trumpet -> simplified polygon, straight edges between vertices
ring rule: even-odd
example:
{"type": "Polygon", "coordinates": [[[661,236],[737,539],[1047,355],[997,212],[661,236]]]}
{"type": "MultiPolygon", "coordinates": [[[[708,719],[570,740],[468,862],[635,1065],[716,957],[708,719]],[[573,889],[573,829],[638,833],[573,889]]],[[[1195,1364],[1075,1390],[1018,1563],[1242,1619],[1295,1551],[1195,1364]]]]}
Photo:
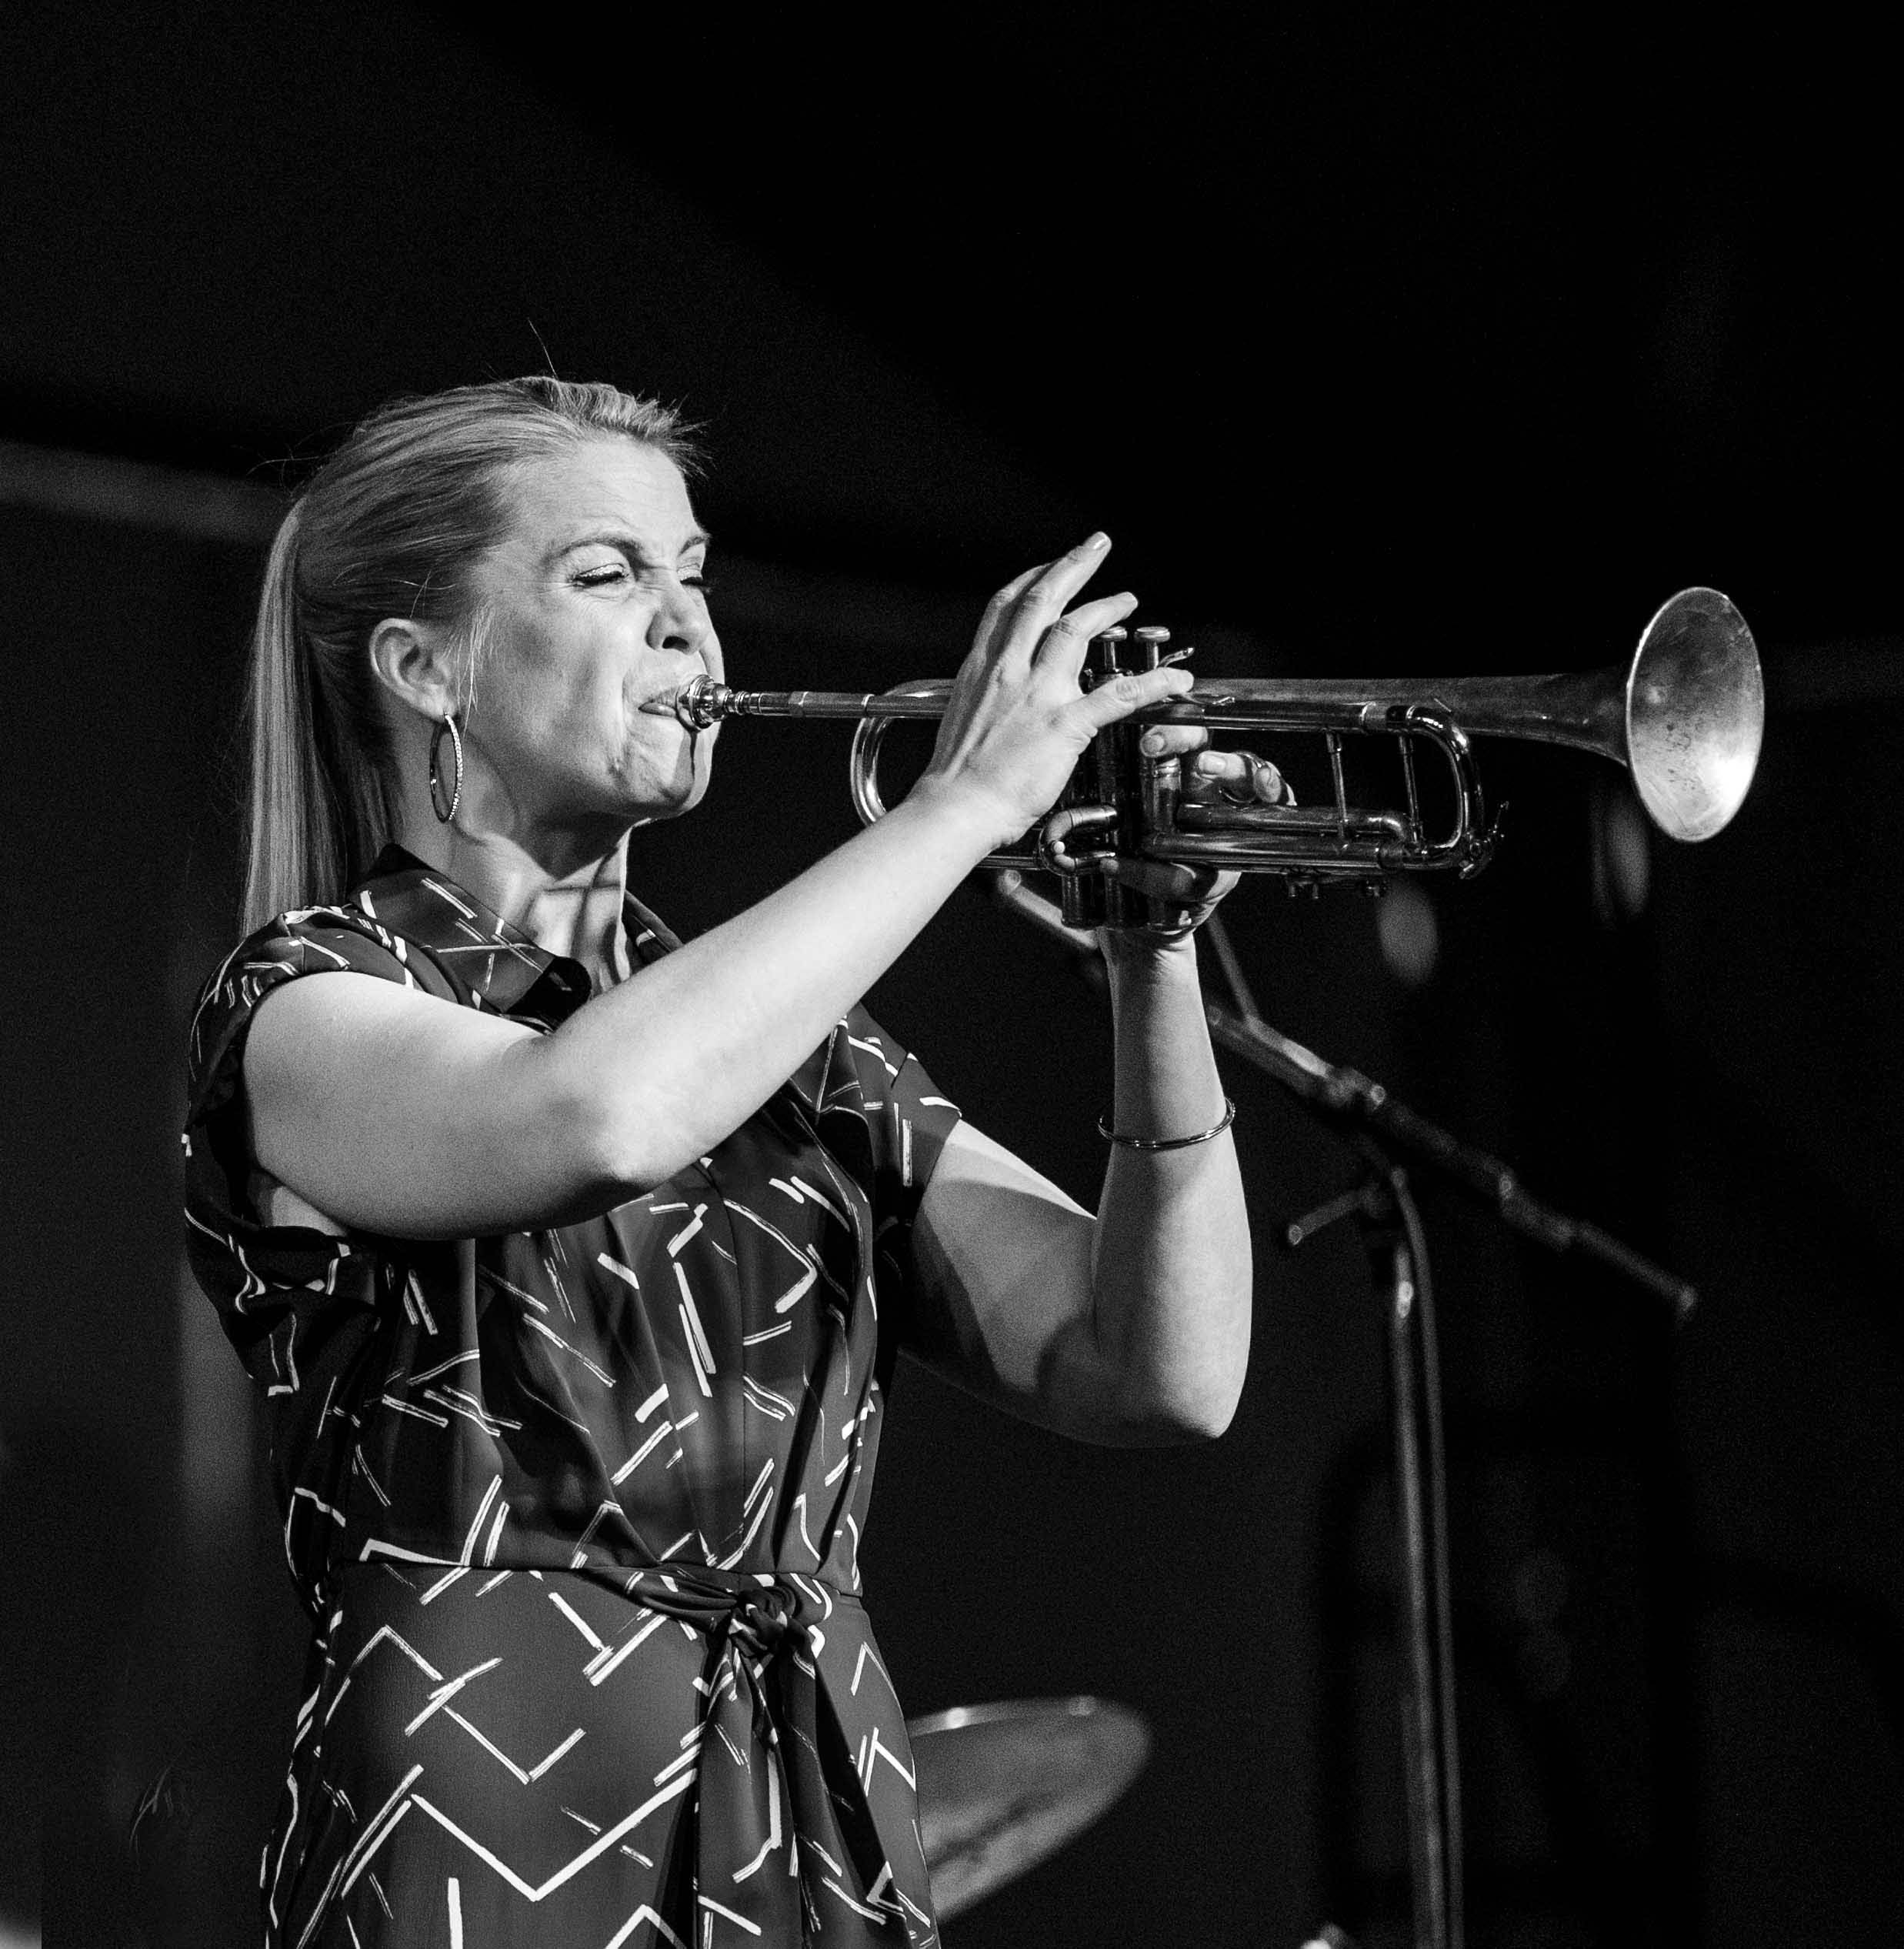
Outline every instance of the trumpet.
{"type": "MultiPolygon", "coordinates": [[[[1489,818],[1471,739],[1515,739],[1592,752],[1628,767],[1642,806],[1664,834],[1688,843],[1707,839],[1728,824],[1749,791],[1762,739],[1762,674],[1751,632],[1736,606],[1717,590],[1694,587],[1674,596],[1652,616],[1627,665],[1585,673],[1417,679],[1199,679],[1186,694],[1108,727],[1082,757],[1065,796],[1022,849],[991,855],[987,866],[1055,872],[1062,879],[1065,921],[1075,926],[1165,925],[1157,905],[1103,876],[1112,859],[1135,858],[1282,876],[1294,889],[1356,882],[1375,892],[1393,873],[1452,871],[1466,879],[1486,866],[1499,837],[1499,817],[1489,818]],[[1312,807],[1214,802],[1185,794],[1179,759],[1145,757],[1137,746],[1144,728],[1155,723],[1193,723],[1214,730],[1320,734],[1327,749],[1334,803],[1312,807]],[[1344,785],[1344,740],[1367,736],[1394,739],[1399,746],[1402,803],[1395,809],[1352,806],[1344,785]],[[1415,776],[1417,745],[1440,753],[1452,781],[1452,810],[1444,829],[1428,830],[1415,776]]],[[[942,717],[952,689],[951,679],[915,680],[881,693],[736,690],[703,675],[649,706],[698,730],[730,716],[859,720],[849,763],[855,810],[869,824],[885,813],[877,773],[881,746],[894,722],[942,717]]],[[[1092,642],[1082,680],[1087,687],[1190,655],[1169,650],[1167,629],[1108,629],[1092,642]]]]}

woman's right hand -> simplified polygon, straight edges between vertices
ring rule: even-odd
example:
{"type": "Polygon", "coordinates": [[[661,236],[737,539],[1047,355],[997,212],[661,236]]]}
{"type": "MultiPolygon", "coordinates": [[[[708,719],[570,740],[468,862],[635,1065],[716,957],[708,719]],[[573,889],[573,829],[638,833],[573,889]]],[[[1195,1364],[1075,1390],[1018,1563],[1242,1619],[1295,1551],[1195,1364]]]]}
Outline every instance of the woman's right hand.
{"type": "Polygon", "coordinates": [[[1017,838],[1058,803],[1076,762],[1097,732],[1145,707],[1185,693],[1192,686],[1189,673],[1174,666],[1121,676],[1087,693],[1079,680],[1091,639],[1132,613],[1138,599],[1128,592],[1065,608],[1102,565],[1110,544],[1100,533],[1052,563],[1026,571],[993,596],[953,686],[931,764],[914,793],[949,793],[980,809],[996,849],[1017,838]]]}

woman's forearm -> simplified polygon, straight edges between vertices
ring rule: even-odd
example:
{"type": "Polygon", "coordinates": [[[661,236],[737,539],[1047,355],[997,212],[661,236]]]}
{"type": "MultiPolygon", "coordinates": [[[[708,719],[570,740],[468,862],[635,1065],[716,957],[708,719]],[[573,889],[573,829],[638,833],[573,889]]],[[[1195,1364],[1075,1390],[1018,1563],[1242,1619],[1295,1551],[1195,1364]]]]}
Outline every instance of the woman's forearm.
{"type": "Polygon", "coordinates": [[[992,844],[985,813],[954,792],[922,784],[903,804],[774,893],[588,1003],[532,1053],[559,1069],[564,1097],[586,1106],[612,1185],[626,1193],[660,1183],[727,1136],[771,1095],[900,954],[992,844]]]}
{"type": "Polygon", "coordinates": [[[339,1223],[398,1236],[445,1238],[570,1223],[640,1196],[714,1149],[782,1085],[910,940],[995,837],[992,823],[957,793],[930,786],[752,909],[591,998],[551,1033],[348,970],[281,986],[264,1000],[245,1044],[245,1073],[258,1160],[272,1176],[339,1223]]]}
{"type": "MultiPolygon", "coordinates": [[[[1249,1345],[1252,1280],[1251,1246],[1234,1143],[1228,1130],[1205,1143],[1154,1153],[1112,1145],[1097,1220],[1092,1270],[1094,1330],[1106,1362],[1123,1378],[1134,1417],[1212,1434],[1227,1425],[1241,1391],[1249,1345]]],[[[1117,1076],[1111,1126],[1124,1136],[1169,1138],[1205,1130],[1222,1120],[1225,1098],[1209,1043],[1192,943],[1162,945],[1112,939],[1109,950],[1117,1076]]]]}

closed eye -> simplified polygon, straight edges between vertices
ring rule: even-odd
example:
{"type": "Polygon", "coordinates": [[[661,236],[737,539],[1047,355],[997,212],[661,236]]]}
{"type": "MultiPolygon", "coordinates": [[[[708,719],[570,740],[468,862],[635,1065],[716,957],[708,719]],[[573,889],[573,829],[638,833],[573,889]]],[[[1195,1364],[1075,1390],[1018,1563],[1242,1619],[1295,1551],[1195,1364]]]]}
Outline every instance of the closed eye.
{"type": "MultiPolygon", "coordinates": [[[[626,579],[629,572],[625,563],[611,563],[579,572],[572,578],[576,586],[586,588],[608,586],[626,579]]],[[[715,586],[702,569],[696,569],[683,572],[679,578],[682,586],[705,595],[715,586]]]]}

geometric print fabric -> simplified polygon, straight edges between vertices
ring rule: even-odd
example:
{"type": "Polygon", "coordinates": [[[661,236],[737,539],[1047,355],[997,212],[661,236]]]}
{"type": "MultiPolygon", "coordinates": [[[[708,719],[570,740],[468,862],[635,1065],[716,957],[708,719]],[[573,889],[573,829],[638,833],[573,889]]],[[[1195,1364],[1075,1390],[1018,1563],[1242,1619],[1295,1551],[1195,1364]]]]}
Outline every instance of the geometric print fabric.
{"type": "MultiPolygon", "coordinates": [[[[268,1223],[271,1188],[250,1155],[242,1088],[242,1037],[259,1000],[280,982],[344,966],[551,1030],[589,996],[582,970],[536,949],[454,883],[393,848],[342,906],[285,916],[242,943],[208,983],[193,1025],[187,1156],[188,1241],[195,1268],[266,1402],[288,1562],[315,1628],[285,1795],[262,1867],[268,1945],[438,1942],[499,1947],[934,1941],[903,1721],[859,1602],[859,1560],[886,1386],[912,1306],[910,1227],[933,1163],[957,1116],[918,1066],[856,1010],[755,1118],[670,1183],[597,1219],[550,1230],[432,1244],[268,1223]]],[[[672,937],[631,899],[630,943],[642,963],[672,949],[672,937]]]]}

